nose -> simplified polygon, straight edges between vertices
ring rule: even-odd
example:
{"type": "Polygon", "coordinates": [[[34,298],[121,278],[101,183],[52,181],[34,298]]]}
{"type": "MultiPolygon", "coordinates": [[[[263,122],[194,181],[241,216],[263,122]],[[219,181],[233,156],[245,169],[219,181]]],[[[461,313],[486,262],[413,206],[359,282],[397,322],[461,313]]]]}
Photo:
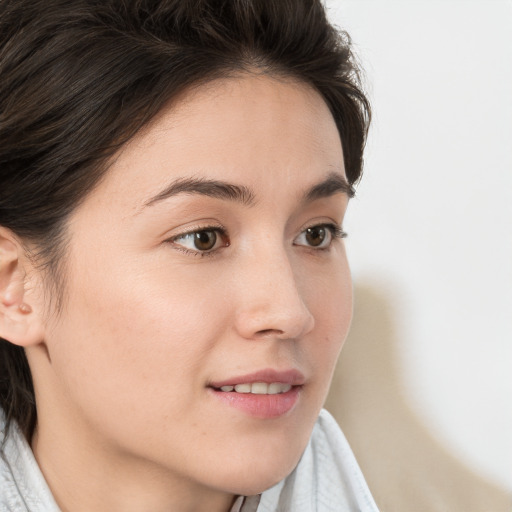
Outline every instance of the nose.
{"type": "Polygon", "coordinates": [[[285,249],[281,248],[277,250],[259,252],[248,259],[237,274],[236,313],[235,325],[239,334],[246,339],[262,339],[266,338],[287,339],[298,339],[311,331],[314,327],[314,317],[306,305],[300,292],[300,287],[295,274],[300,269],[293,269],[285,249]]]}

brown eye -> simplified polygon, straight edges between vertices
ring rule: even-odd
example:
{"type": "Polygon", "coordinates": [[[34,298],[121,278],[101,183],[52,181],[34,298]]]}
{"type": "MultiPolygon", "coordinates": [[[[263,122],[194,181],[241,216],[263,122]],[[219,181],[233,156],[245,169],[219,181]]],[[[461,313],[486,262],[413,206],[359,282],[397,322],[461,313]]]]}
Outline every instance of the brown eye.
{"type": "Polygon", "coordinates": [[[294,245],[312,248],[319,250],[325,249],[329,249],[335,238],[344,238],[346,235],[338,225],[328,223],[330,224],[320,224],[312,226],[303,230],[293,241],[294,245]]]}
{"type": "Polygon", "coordinates": [[[194,247],[201,251],[207,251],[212,249],[215,247],[217,240],[217,235],[215,231],[211,230],[207,231],[201,231],[193,233],[194,241],[194,247]]]}
{"type": "Polygon", "coordinates": [[[327,229],[323,226],[316,226],[307,229],[305,233],[305,237],[307,244],[313,247],[317,247],[321,245],[325,241],[327,234],[327,229]]]}
{"type": "Polygon", "coordinates": [[[213,254],[218,248],[230,246],[229,239],[226,232],[220,228],[206,228],[199,230],[193,231],[179,235],[169,240],[172,244],[192,253],[199,255],[213,254]]]}

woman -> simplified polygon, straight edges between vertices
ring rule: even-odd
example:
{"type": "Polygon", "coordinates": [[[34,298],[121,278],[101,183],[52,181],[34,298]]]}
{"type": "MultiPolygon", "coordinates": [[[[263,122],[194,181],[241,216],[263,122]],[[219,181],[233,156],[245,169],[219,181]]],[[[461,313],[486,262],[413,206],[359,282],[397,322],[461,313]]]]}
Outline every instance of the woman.
{"type": "Polygon", "coordinates": [[[1,510],[80,511],[377,510],[342,433],[322,406],[351,317],[351,284],[343,243],[342,220],[360,171],[370,108],[360,89],[347,38],[329,26],[319,1],[110,0],[0,0],[1,47],[0,54],[0,271],[1,403],[5,418],[1,475],[1,510]]]}

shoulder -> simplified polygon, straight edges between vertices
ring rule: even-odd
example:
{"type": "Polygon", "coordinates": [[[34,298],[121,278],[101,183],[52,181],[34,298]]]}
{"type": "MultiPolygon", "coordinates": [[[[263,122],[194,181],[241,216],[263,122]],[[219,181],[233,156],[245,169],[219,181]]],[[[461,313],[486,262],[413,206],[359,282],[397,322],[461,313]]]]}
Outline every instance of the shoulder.
{"type": "Polygon", "coordinates": [[[258,512],[277,512],[289,510],[296,512],[304,512],[314,510],[318,512],[347,512],[351,511],[374,512],[378,510],[351,449],[339,426],[327,410],[322,410],[316,422],[309,442],[295,470],[283,481],[271,489],[263,493],[258,512]]]}
{"type": "Polygon", "coordinates": [[[10,438],[7,434],[6,429],[5,417],[1,408],[0,410],[0,488],[2,492],[0,494],[0,510],[8,512],[19,510],[21,512],[27,510],[19,493],[13,471],[13,467],[17,462],[12,453],[12,443],[10,438]]]}
{"type": "Polygon", "coordinates": [[[53,498],[28,444],[15,423],[11,425],[7,433],[5,426],[5,417],[0,407],[0,512],[60,512],[53,498]]]}

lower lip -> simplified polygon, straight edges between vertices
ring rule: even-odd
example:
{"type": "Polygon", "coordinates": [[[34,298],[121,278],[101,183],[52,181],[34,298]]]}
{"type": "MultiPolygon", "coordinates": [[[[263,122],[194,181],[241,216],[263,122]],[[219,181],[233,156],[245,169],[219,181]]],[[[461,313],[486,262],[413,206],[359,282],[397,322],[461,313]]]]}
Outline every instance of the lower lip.
{"type": "Polygon", "coordinates": [[[253,417],[265,419],[280,417],[293,409],[299,398],[301,386],[294,386],[288,392],[270,395],[268,394],[260,394],[229,392],[218,391],[212,388],[208,389],[220,400],[228,405],[241,411],[253,417]]]}

